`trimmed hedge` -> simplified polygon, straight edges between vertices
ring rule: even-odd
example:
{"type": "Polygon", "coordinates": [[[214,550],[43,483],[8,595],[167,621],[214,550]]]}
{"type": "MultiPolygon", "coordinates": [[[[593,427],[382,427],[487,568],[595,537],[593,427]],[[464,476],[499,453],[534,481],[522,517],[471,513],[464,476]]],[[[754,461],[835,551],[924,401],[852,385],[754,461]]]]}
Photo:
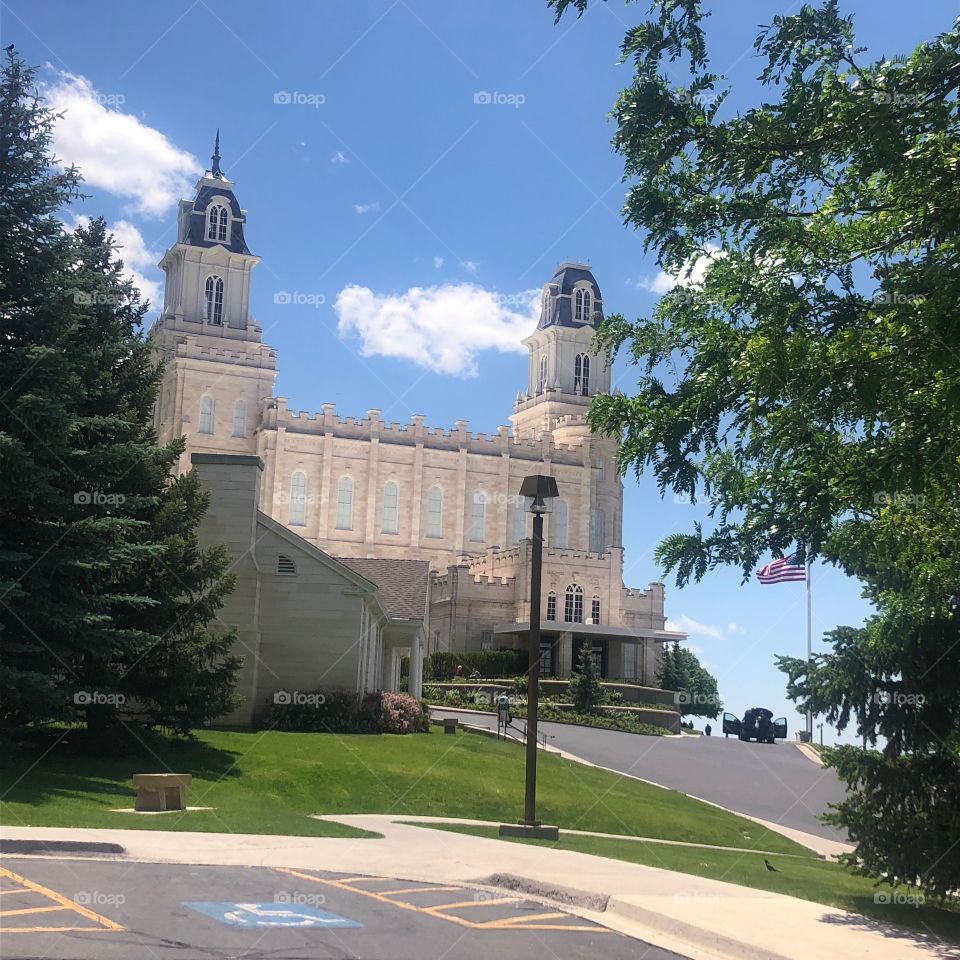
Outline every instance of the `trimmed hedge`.
{"type": "Polygon", "coordinates": [[[528,654],[526,650],[506,649],[485,651],[435,651],[424,662],[424,681],[436,680],[440,681],[453,679],[458,665],[462,665],[465,675],[469,675],[473,670],[479,671],[482,677],[489,678],[511,677],[526,674],[528,663],[528,654]]]}
{"type": "Polygon", "coordinates": [[[267,728],[291,732],[374,733],[394,733],[429,732],[429,710],[425,703],[403,693],[379,692],[367,694],[358,701],[356,694],[345,691],[314,691],[310,692],[297,692],[296,698],[290,702],[274,703],[263,725],[267,728]]]}

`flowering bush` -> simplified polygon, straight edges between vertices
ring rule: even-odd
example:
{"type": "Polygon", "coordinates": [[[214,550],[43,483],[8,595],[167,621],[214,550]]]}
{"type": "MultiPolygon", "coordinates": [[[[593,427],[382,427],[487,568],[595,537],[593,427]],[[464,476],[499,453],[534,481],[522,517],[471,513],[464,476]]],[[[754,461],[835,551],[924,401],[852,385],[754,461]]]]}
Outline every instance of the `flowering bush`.
{"type": "Polygon", "coordinates": [[[429,711],[417,700],[408,694],[389,692],[383,692],[381,696],[380,732],[402,734],[429,731],[429,711]]]}

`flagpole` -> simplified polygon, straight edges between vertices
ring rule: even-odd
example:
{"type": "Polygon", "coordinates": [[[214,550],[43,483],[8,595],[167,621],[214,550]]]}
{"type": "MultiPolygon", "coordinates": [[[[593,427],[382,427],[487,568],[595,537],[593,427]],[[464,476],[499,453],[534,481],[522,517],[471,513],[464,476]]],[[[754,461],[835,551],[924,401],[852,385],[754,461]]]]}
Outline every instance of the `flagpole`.
{"type": "MultiPolygon", "coordinates": [[[[807,651],[808,671],[812,658],[812,614],[811,565],[808,560],[806,572],[807,627],[807,651]]],[[[806,715],[806,722],[809,741],[812,742],[813,719],[811,711],[808,709],[806,715]]]]}

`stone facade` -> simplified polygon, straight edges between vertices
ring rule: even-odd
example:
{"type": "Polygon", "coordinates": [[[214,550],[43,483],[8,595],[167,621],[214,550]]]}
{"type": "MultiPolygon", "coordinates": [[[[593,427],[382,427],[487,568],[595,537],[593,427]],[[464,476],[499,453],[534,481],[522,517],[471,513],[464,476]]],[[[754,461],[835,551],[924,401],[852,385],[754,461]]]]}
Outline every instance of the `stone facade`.
{"type": "Polygon", "coordinates": [[[622,483],[613,465],[614,441],[591,435],[585,416],[592,395],[610,390],[610,369],[592,343],[597,321],[602,317],[602,295],[589,266],[564,263],[543,289],[540,322],[529,338],[529,382],[516,398],[509,421],[491,433],[472,433],[461,419],[451,429],[430,428],[419,415],[404,424],[383,421],[375,408],[360,418],[339,415],[332,404],[322,404],[318,413],[289,410],[286,398],[274,396],[277,358],[249,313],[249,276],[258,259],[247,249],[243,233],[247,218],[220,170],[202,177],[193,200],[181,201],[178,238],[160,263],[167,275],[164,309],[150,334],[166,364],[155,417],[161,441],[183,434],[188,441],[181,468],[188,469],[193,452],[255,455],[264,462],[259,509],[312,545],[336,557],[427,560],[435,571],[428,649],[475,649],[520,644],[529,605],[527,574],[532,521],[517,493],[524,477],[538,472],[555,476],[561,495],[546,523],[543,611],[556,619],[544,622],[544,667],[564,677],[571,671],[574,640],[591,640],[604,675],[653,681],[663,642],[684,636],[665,631],[662,584],[631,591],[623,586],[622,483]]]}

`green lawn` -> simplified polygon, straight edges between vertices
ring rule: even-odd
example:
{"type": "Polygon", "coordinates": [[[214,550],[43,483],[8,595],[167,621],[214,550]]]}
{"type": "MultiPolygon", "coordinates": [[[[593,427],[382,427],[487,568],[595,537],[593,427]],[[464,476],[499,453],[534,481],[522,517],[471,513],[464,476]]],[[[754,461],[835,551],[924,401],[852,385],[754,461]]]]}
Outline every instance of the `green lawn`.
{"type": "MultiPolygon", "coordinates": [[[[4,764],[0,822],[11,825],[100,827],[339,836],[357,836],[351,829],[310,819],[311,814],[372,813],[458,817],[495,821],[518,819],[523,808],[524,752],[515,745],[460,731],[454,738],[434,727],[430,735],[342,735],[307,733],[203,731],[192,741],[160,741],[153,745],[154,758],[79,756],[63,748],[42,757],[23,757],[4,764]],[[133,805],[132,774],[167,770],[194,774],[188,804],[215,807],[214,811],[146,817],[111,811],[133,805]]],[[[754,823],[674,792],[541,753],[539,757],[538,812],[545,820],[569,828],[804,854],[801,846],[754,823]]]]}
{"type": "MultiPolygon", "coordinates": [[[[503,841],[526,843],[606,857],[766,890],[834,906],[890,923],[931,932],[952,942],[960,942],[960,903],[953,901],[942,903],[930,901],[914,906],[917,888],[877,886],[872,881],[857,875],[835,863],[816,859],[779,856],[765,857],[759,854],[672,846],[585,836],[562,832],[559,842],[535,841],[512,838],[503,841]],[[873,898],[878,894],[890,894],[893,902],[877,904],[873,898]],[[763,859],[769,859],[779,872],[767,872],[763,859]]],[[[498,839],[497,827],[418,823],[417,826],[498,839]]]]}

